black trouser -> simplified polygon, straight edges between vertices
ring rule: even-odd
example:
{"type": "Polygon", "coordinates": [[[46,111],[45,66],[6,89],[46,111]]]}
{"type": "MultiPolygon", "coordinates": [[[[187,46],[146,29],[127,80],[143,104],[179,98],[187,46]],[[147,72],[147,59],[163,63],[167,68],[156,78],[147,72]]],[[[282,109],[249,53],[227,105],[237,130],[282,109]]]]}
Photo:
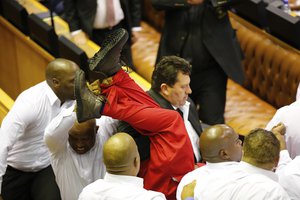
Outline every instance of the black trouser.
{"type": "Polygon", "coordinates": [[[55,180],[55,176],[52,169],[51,165],[37,172],[25,172],[15,169],[8,165],[5,175],[3,176],[2,189],[1,194],[4,200],[61,200],[60,192],[55,180]]]}
{"type": "MultiPolygon", "coordinates": [[[[94,29],[93,31],[93,35],[91,39],[101,47],[101,44],[105,37],[115,30],[121,28],[125,28],[124,21],[124,20],[118,24],[110,29],[94,29]]],[[[121,58],[125,63],[128,66],[134,70],[135,70],[135,68],[133,64],[131,48],[131,38],[128,38],[128,39],[123,48],[121,54],[121,58]]]]}
{"type": "Polygon", "coordinates": [[[224,123],[224,115],[226,98],[227,76],[218,64],[215,61],[215,66],[210,66],[196,73],[192,71],[191,80],[191,84],[192,93],[190,96],[196,104],[200,107],[198,111],[200,120],[210,125],[219,124],[224,123]]]}

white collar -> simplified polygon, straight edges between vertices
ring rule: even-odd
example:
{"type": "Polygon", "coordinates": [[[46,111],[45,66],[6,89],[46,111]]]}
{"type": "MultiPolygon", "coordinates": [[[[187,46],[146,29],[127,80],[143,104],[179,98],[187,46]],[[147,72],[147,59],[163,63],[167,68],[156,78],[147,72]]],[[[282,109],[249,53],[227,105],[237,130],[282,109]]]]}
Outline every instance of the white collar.
{"type": "Polygon", "coordinates": [[[105,177],[104,175],[104,180],[108,182],[119,183],[124,183],[133,185],[140,188],[143,188],[143,179],[135,176],[119,175],[109,174],[111,173],[106,172],[105,177]]]}
{"type": "Polygon", "coordinates": [[[46,90],[46,92],[49,99],[51,105],[53,105],[57,102],[58,102],[60,106],[61,102],[60,100],[49,85],[48,84],[45,80],[46,90]]]}
{"type": "Polygon", "coordinates": [[[263,169],[255,166],[243,161],[242,162],[241,160],[240,165],[246,172],[253,174],[261,174],[266,176],[274,181],[278,182],[278,178],[277,174],[276,174],[273,172],[272,171],[263,169]]]}

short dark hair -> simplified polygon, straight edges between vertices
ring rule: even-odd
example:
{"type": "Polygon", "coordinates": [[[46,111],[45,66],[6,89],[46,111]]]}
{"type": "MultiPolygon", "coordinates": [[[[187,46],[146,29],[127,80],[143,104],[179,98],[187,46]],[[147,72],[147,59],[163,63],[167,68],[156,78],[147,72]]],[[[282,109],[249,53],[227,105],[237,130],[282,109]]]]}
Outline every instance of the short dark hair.
{"type": "Polygon", "coordinates": [[[178,72],[181,72],[186,75],[190,75],[191,73],[191,66],[189,62],[182,58],[175,56],[165,56],[159,61],[154,70],[152,76],[151,88],[155,91],[158,92],[160,91],[160,87],[162,83],[166,83],[167,85],[172,86],[177,82],[177,76],[178,72]]]}
{"type": "Polygon", "coordinates": [[[251,131],[250,132],[245,138],[243,146],[243,150],[244,152],[243,156],[249,158],[253,159],[256,163],[265,164],[274,162],[279,158],[280,148],[280,142],[272,132],[259,128],[251,131]]]}

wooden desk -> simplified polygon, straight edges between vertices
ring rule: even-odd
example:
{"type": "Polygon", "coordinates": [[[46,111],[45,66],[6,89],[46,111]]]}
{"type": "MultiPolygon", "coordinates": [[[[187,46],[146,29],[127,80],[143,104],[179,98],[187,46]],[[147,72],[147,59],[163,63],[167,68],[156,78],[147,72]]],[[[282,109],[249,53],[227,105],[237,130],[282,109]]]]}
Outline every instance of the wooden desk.
{"type": "MultiPolygon", "coordinates": [[[[24,90],[44,80],[45,78],[45,69],[48,63],[55,58],[51,55],[27,36],[21,32],[4,18],[0,15],[0,86],[14,101],[18,95],[24,90]]],[[[22,3],[29,13],[45,12],[47,9],[36,1],[32,0],[22,0],[22,3]]],[[[55,17],[55,24],[57,35],[64,35],[70,39],[70,35],[68,25],[60,17],[55,17]]],[[[88,41],[87,44],[80,46],[86,53],[88,57],[91,57],[101,48],[91,41],[88,41]]],[[[150,89],[150,84],[137,74],[131,71],[130,76],[145,90],[150,89]]],[[[50,23],[50,19],[46,19],[46,23],[50,23]]]]}
{"type": "MultiPolygon", "coordinates": [[[[26,9],[29,14],[33,13],[37,13],[48,12],[50,11],[44,6],[37,1],[33,0],[19,0],[19,1],[26,9]]],[[[54,23],[55,31],[58,36],[63,35],[69,39],[72,40],[70,34],[68,24],[58,16],[55,16],[54,19],[54,23]]],[[[87,40],[89,41],[85,44],[81,45],[78,46],[85,51],[88,57],[92,57],[100,48],[99,46],[90,40],[87,40]]],[[[45,18],[44,21],[50,25],[52,23],[51,22],[50,18],[45,18]]]]}

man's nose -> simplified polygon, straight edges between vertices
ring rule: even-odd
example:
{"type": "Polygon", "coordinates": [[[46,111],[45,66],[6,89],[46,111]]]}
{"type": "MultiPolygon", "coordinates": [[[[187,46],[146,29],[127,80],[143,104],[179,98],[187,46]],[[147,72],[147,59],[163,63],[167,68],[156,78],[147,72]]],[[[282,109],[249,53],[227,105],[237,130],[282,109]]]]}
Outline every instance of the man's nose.
{"type": "Polygon", "coordinates": [[[192,92],[192,88],[191,90],[190,86],[188,86],[186,92],[187,94],[191,94],[192,92]]]}

